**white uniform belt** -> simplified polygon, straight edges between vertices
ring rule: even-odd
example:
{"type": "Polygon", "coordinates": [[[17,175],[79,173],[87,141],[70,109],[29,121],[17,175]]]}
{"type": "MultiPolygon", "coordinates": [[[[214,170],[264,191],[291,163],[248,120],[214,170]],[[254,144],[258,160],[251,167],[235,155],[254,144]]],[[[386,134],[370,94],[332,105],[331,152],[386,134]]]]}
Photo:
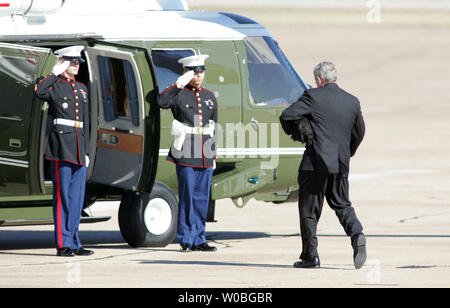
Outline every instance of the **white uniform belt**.
{"type": "Polygon", "coordinates": [[[214,129],[214,127],[209,127],[211,126],[205,127],[193,127],[185,126],[185,132],[191,134],[196,134],[209,135],[213,135],[214,129]]]}
{"type": "Polygon", "coordinates": [[[173,120],[172,125],[171,133],[174,137],[174,145],[173,143],[175,149],[181,151],[186,135],[187,134],[197,134],[214,136],[215,125],[214,121],[210,120],[208,126],[202,127],[191,127],[184,124],[176,120],[173,120]]]}
{"type": "Polygon", "coordinates": [[[83,122],[76,121],[67,119],[63,119],[59,118],[58,119],[54,119],[54,125],[59,124],[57,125],[62,125],[74,127],[79,128],[83,128],[83,122]]]}

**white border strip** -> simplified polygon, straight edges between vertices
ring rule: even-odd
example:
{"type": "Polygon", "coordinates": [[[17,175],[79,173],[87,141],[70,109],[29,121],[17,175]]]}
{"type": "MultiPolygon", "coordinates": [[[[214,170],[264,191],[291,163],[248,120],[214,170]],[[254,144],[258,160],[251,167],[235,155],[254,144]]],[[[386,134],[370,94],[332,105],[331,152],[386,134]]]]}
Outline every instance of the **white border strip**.
{"type": "MultiPolygon", "coordinates": [[[[289,148],[219,148],[217,152],[217,156],[244,156],[259,155],[263,156],[274,155],[301,155],[305,152],[305,148],[294,148],[289,148]]],[[[165,156],[169,154],[169,149],[159,149],[159,156],[165,156]]]]}

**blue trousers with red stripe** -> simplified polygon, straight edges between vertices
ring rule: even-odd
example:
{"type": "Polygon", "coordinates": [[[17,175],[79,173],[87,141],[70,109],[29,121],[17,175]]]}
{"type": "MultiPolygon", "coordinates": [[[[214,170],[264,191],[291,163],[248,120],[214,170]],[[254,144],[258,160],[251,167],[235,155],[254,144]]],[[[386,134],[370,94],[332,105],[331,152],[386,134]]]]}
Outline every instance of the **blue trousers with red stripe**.
{"type": "Polygon", "coordinates": [[[84,201],[86,177],[86,167],[81,165],[73,164],[69,162],[61,161],[52,161],[53,187],[53,204],[54,230],[56,246],[57,250],[63,248],[80,249],[82,245],[78,234],[78,230],[84,201]]]}
{"type": "Polygon", "coordinates": [[[179,210],[177,236],[180,245],[188,244],[197,246],[206,243],[205,230],[206,219],[209,202],[211,181],[213,172],[213,168],[196,168],[177,165],[176,168],[178,182],[179,200],[179,210]]]}

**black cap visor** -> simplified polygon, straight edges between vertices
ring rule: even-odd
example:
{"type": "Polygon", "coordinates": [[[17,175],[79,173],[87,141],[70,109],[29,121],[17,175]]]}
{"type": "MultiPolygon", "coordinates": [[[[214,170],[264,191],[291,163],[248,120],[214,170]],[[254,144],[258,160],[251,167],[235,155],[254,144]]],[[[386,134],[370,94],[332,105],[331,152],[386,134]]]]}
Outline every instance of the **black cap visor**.
{"type": "Polygon", "coordinates": [[[72,62],[83,63],[86,61],[80,57],[74,57],[66,56],[61,57],[65,60],[72,62]]]}
{"type": "Polygon", "coordinates": [[[185,67],[189,70],[193,70],[195,72],[199,72],[206,71],[206,67],[204,66],[196,66],[194,67],[185,67]]]}

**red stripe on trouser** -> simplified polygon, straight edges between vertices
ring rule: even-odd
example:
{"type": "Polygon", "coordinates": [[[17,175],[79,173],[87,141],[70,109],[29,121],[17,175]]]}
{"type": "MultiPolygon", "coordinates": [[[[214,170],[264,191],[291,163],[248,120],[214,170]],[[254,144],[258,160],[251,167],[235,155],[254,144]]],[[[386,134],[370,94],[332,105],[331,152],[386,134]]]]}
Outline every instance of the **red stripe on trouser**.
{"type": "Polygon", "coordinates": [[[62,219],[61,214],[61,204],[60,185],[59,168],[58,161],[55,161],[56,182],[57,190],[57,215],[56,220],[57,236],[57,240],[59,248],[63,248],[62,230],[61,223],[62,219]]]}

